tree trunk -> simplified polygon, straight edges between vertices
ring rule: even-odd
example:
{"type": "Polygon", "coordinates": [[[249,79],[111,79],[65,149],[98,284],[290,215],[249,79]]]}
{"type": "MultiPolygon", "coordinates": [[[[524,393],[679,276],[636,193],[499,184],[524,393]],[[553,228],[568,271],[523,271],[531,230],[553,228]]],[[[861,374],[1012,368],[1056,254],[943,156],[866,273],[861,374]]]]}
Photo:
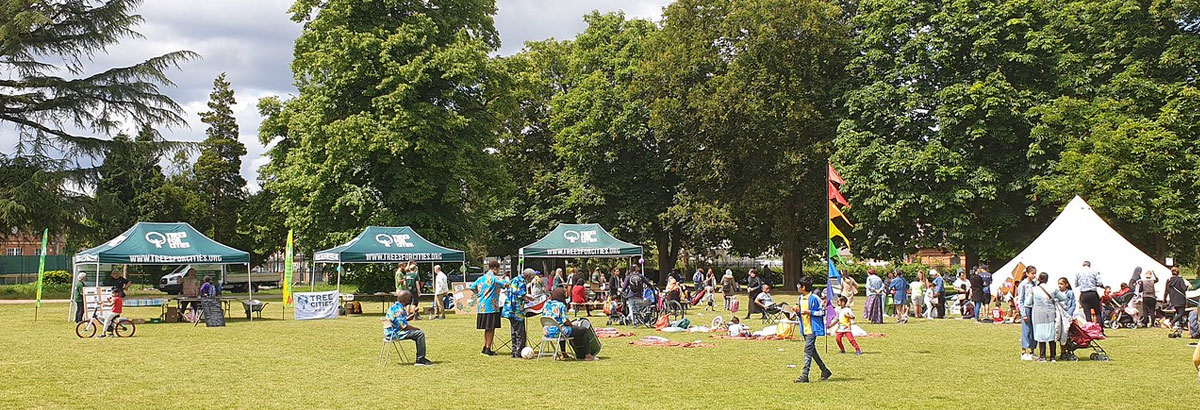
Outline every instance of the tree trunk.
{"type": "Polygon", "coordinates": [[[963,269],[966,270],[976,266],[978,263],[978,253],[971,249],[968,249],[964,251],[963,269]]]}
{"type": "Polygon", "coordinates": [[[680,252],[680,242],[679,235],[672,232],[663,232],[655,236],[655,244],[658,250],[658,280],[664,279],[674,268],[680,252]]]}
{"type": "Polygon", "coordinates": [[[783,278],[784,280],[783,289],[788,290],[794,289],[796,284],[803,275],[802,264],[802,258],[800,254],[800,248],[796,241],[790,240],[784,242],[782,251],[783,263],[783,278]]]}

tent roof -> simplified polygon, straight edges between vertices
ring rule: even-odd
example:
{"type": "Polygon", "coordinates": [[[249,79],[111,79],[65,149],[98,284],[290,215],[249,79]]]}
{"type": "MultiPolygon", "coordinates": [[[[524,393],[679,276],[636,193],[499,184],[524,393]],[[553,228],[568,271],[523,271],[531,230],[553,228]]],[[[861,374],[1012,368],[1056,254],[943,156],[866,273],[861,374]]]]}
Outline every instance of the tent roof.
{"type": "Polygon", "coordinates": [[[1067,205],[1056,219],[1024,250],[1002,267],[994,271],[997,279],[993,281],[993,288],[998,289],[1019,263],[1036,266],[1039,272],[1048,272],[1051,282],[1065,276],[1074,285],[1076,274],[1082,271],[1082,262],[1091,261],[1091,267],[1100,273],[1104,285],[1117,290],[1121,283],[1129,282],[1136,267],[1155,272],[1159,276],[1158,291],[1161,295],[1165,288],[1165,283],[1170,274],[1166,267],[1134,246],[1101,219],[1083,199],[1076,195],[1067,205]]]}
{"type": "Polygon", "coordinates": [[[212,264],[240,264],[249,263],[249,254],[212,240],[187,223],[181,222],[170,223],[140,222],[117,237],[97,247],[80,252],[74,258],[75,263],[112,263],[142,265],[175,265],[195,263],[212,264]]]}
{"type": "Polygon", "coordinates": [[[460,262],[465,261],[463,251],[447,248],[428,241],[409,227],[389,227],[369,226],[360,234],[345,244],[315,253],[314,261],[320,263],[386,263],[407,261],[460,262]]]}
{"type": "Polygon", "coordinates": [[[534,243],[520,249],[518,254],[523,257],[540,258],[611,258],[642,255],[643,251],[641,246],[628,243],[617,239],[610,234],[599,224],[560,224],[553,231],[534,243]]]}

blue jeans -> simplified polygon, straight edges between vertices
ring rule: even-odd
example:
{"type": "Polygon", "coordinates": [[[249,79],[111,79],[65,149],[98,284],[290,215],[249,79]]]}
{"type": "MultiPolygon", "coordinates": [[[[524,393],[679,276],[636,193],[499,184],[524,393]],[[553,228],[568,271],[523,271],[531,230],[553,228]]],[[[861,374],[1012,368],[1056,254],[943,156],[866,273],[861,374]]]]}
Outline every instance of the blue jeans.
{"type": "Polygon", "coordinates": [[[802,374],[806,379],[808,377],[812,361],[815,360],[819,368],[824,372],[830,372],[820,357],[815,344],[817,336],[810,334],[804,335],[805,345],[804,349],[805,359],[802,374]]]}
{"type": "Polygon", "coordinates": [[[1025,307],[1021,307],[1021,347],[1024,349],[1031,349],[1035,347],[1035,344],[1033,336],[1033,329],[1030,320],[1032,309],[1025,307]]]}
{"type": "Polygon", "coordinates": [[[982,320],[983,314],[982,316],[982,311],[983,303],[981,302],[974,302],[974,311],[975,317],[973,317],[977,320],[982,320]]]}

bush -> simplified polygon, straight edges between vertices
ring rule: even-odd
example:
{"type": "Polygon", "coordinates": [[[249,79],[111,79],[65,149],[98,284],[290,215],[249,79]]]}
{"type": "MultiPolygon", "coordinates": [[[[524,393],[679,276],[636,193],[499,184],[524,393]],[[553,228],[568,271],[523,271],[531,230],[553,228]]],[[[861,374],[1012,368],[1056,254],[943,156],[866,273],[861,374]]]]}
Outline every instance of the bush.
{"type": "Polygon", "coordinates": [[[45,272],[43,278],[44,284],[71,284],[71,274],[65,271],[59,270],[45,272]]]}
{"type": "MultiPolygon", "coordinates": [[[[353,266],[344,272],[342,278],[343,282],[355,285],[359,293],[395,292],[394,272],[397,265],[387,264],[357,264],[355,265],[345,265],[343,268],[353,266]]],[[[331,275],[331,283],[335,280],[336,274],[331,275]]]]}

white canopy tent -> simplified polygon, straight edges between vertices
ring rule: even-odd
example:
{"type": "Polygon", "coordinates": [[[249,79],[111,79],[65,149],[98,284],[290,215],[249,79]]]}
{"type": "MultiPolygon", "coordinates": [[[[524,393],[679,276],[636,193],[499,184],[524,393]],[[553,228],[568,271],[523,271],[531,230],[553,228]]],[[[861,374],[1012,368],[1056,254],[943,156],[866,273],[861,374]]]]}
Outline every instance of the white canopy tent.
{"type": "Polygon", "coordinates": [[[1101,219],[1083,199],[1076,195],[1067,205],[1057,218],[1025,249],[1001,268],[993,271],[996,278],[992,284],[994,294],[998,293],[1003,281],[1020,264],[1035,266],[1039,271],[1048,273],[1052,282],[1064,276],[1075,286],[1075,275],[1080,272],[1084,261],[1090,261],[1092,268],[1100,273],[1104,285],[1112,287],[1115,292],[1121,284],[1130,281],[1135,268],[1141,267],[1143,271],[1152,270],[1158,275],[1157,291],[1160,300],[1165,288],[1166,280],[1171,276],[1168,268],[1133,245],[1101,219]]]}

